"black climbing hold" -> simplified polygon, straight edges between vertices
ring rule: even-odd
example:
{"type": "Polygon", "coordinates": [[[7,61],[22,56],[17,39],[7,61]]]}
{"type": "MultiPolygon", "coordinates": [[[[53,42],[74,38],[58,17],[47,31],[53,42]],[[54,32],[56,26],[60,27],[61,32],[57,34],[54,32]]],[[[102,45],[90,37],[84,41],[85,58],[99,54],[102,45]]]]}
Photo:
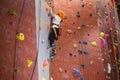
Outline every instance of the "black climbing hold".
{"type": "Polygon", "coordinates": [[[77,50],[79,51],[77,52],[82,54],[84,52],[81,50],[77,50]]]}
{"type": "Polygon", "coordinates": [[[81,68],[82,66],[84,69],[85,65],[86,64],[81,64],[81,68]]]}
{"type": "Polygon", "coordinates": [[[112,70],[115,71],[116,70],[116,66],[112,66],[112,70]]]}
{"type": "Polygon", "coordinates": [[[80,6],[84,7],[86,5],[83,4],[80,6]]]}
{"type": "Polygon", "coordinates": [[[72,23],[75,24],[75,22],[72,23]]]}
{"type": "Polygon", "coordinates": [[[71,56],[73,56],[73,54],[71,53],[68,54],[71,56]]]}
{"type": "Polygon", "coordinates": [[[85,41],[82,43],[85,45],[89,44],[85,41]]]}
{"type": "Polygon", "coordinates": [[[77,57],[75,54],[74,57],[77,57]]]}
{"type": "Polygon", "coordinates": [[[92,13],[90,13],[89,16],[92,16],[92,13]]]}
{"type": "Polygon", "coordinates": [[[87,35],[90,36],[90,34],[87,35]]]}
{"type": "Polygon", "coordinates": [[[77,14],[77,17],[80,18],[80,14],[77,14]]]}
{"type": "Polygon", "coordinates": [[[84,53],[86,55],[88,55],[88,51],[85,50],[84,53]]]}
{"type": "Polygon", "coordinates": [[[84,23],[80,26],[85,27],[86,25],[84,23]]]}
{"type": "Polygon", "coordinates": [[[65,73],[67,73],[67,70],[65,70],[65,73]]]}
{"type": "Polygon", "coordinates": [[[11,9],[7,12],[11,15],[14,15],[15,13],[13,9],[11,9]]]}
{"type": "Polygon", "coordinates": [[[97,73],[97,75],[101,73],[97,72],[96,75],[97,73]]]}

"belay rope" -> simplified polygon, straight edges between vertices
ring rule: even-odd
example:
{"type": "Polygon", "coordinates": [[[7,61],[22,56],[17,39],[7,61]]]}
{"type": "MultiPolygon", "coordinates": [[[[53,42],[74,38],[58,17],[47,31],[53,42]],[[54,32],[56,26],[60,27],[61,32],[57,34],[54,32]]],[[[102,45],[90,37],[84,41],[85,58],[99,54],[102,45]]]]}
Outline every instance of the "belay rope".
{"type": "MultiPolygon", "coordinates": [[[[15,40],[15,56],[14,69],[15,70],[13,76],[13,80],[16,80],[17,78],[18,64],[18,54],[19,56],[18,52],[19,54],[18,50],[19,52],[18,48],[20,44],[20,41],[18,40],[15,40]],[[18,42],[18,46],[17,44],[18,42]]],[[[16,32],[16,34],[17,34],[21,31],[22,25],[21,21],[22,22],[23,13],[26,0],[24,0],[22,5],[22,9],[20,15],[18,22],[18,26],[16,32]]],[[[16,35],[15,35],[15,39],[16,39],[16,35]]]]}

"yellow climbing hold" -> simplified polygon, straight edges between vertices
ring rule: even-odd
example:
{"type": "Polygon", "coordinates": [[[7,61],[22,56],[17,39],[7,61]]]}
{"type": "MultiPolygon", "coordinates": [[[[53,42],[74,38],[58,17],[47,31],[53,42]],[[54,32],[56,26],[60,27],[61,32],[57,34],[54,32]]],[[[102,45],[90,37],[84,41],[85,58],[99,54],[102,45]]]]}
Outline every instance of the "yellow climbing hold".
{"type": "Polygon", "coordinates": [[[33,62],[31,60],[27,60],[27,66],[30,67],[31,66],[33,62]]]}
{"type": "Polygon", "coordinates": [[[62,68],[59,68],[59,72],[63,72],[62,68]]]}
{"type": "Polygon", "coordinates": [[[42,18],[40,18],[40,23],[42,23],[42,18]]]}
{"type": "Polygon", "coordinates": [[[100,3],[101,1],[102,0],[98,0],[96,1],[100,3]]]}
{"type": "Polygon", "coordinates": [[[97,46],[97,44],[94,40],[94,42],[92,42],[92,46],[95,47],[97,46]]]}
{"type": "Polygon", "coordinates": [[[77,44],[73,44],[73,48],[77,48],[79,46],[77,44]]]}
{"type": "Polygon", "coordinates": [[[105,36],[104,32],[101,32],[100,34],[100,38],[101,36],[102,38],[105,36]]]}
{"type": "Polygon", "coordinates": [[[43,76],[42,79],[42,80],[46,80],[43,76]]]}
{"type": "Polygon", "coordinates": [[[19,33],[19,35],[18,33],[16,37],[18,37],[16,38],[22,41],[24,40],[24,34],[22,33],[19,33]]]}
{"type": "Polygon", "coordinates": [[[101,16],[100,12],[99,11],[97,14],[100,18],[101,16]]]}

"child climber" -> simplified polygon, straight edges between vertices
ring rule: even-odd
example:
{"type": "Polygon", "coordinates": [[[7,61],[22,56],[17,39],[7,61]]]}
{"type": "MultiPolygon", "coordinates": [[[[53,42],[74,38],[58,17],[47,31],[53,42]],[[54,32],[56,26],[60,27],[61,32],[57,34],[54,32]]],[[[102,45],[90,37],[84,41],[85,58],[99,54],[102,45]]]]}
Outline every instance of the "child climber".
{"type": "Polygon", "coordinates": [[[62,11],[60,11],[56,14],[53,13],[51,8],[50,7],[50,12],[52,19],[52,25],[50,30],[49,37],[48,38],[50,43],[51,51],[50,57],[53,58],[56,54],[55,49],[56,47],[54,41],[57,40],[58,40],[59,33],[60,31],[59,32],[60,28],[60,24],[63,20],[65,16],[64,12],[62,11]]]}

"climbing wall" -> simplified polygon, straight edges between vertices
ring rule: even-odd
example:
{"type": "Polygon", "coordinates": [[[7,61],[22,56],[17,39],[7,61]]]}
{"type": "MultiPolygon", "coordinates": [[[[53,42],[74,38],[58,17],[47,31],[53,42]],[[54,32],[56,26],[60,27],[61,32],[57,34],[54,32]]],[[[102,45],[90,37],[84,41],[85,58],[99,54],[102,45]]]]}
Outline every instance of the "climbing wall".
{"type": "Polygon", "coordinates": [[[56,51],[57,53],[50,65],[51,65],[50,70],[50,80],[99,80],[118,80],[120,79],[119,74],[120,74],[118,69],[120,65],[118,65],[119,61],[117,57],[119,53],[118,50],[118,40],[117,36],[119,32],[114,23],[118,24],[120,24],[115,22],[115,19],[119,17],[115,14],[116,9],[114,4],[113,0],[58,0],[60,1],[52,0],[52,6],[54,13],[57,13],[57,11],[64,11],[66,15],[66,17],[64,21],[61,25],[62,30],[62,34],[59,39],[56,43],[57,46],[56,51]]]}
{"type": "Polygon", "coordinates": [[[50,13],[48,8],[48,4],[43,0],[36,0],[36,17],[37,31],[37,44],[38,48],[37,46],[38,50],[38,74],[39,74],[38,78],[39,76],[38,80],[49,80],[49,72],[50,74],[49,69],[49,60],[50,62],[49,57],[49,50],[50,50],[48,42],[48,36],[50,28],[50,13]]]}
{"type": "Polygon", "coordinates": [[[36,36],[36,28],[35,11],[35,2],[32,0],[0,0],[0,37],[1,35],[0,42],[0,80],[30,80],[31,77],[35,80],[38,80],[38,76],[37,65],[33,77],[30,75],[32,75],[33,69],[35,62],[36,55],[37,53],[36,36]]]}

